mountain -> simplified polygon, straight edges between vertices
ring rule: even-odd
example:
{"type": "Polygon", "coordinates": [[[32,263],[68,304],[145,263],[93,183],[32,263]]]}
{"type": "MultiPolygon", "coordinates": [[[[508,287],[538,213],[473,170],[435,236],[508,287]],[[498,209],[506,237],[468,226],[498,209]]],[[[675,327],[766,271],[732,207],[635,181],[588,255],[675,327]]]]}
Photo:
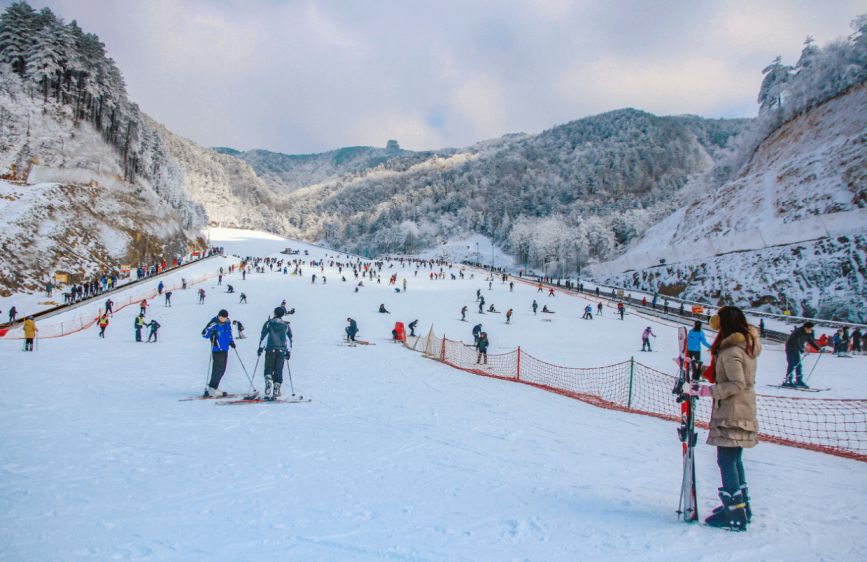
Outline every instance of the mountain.
{"type": "Polygon", "coordinates": [[[794,314],[864,321],[867,316],[867,129],[867,84],[861,84],[785,123],[763,140],[735,178],[652,227],[619,259],[592,267],[595,274],[609,283],[715,303],[736,303],[773,310],[791,310],[794,314]]]}

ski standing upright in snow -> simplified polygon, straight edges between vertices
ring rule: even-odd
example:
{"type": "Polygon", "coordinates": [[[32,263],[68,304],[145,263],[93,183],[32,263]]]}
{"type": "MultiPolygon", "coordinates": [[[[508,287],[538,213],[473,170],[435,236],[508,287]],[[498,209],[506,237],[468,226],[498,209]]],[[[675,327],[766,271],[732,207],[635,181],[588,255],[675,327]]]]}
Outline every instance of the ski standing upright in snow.
{"type": "Polygon", "coordinates": [[[694,450],[697,440],[694,415],[696,402],[696,397],[687,393],[693,381],[691,374],[694,370],[690,368],[687,352],[687,329],[681,326],[678,330],[679,348],[678,364],[679,368],[678,378],[673,391],[681,408],[681,425],[678,429],[679,438],[682,443],[683,463],[683,476],[678,509],[677,513],[687,522],[693,522],[698,520],[695,478],[694,450]]]}

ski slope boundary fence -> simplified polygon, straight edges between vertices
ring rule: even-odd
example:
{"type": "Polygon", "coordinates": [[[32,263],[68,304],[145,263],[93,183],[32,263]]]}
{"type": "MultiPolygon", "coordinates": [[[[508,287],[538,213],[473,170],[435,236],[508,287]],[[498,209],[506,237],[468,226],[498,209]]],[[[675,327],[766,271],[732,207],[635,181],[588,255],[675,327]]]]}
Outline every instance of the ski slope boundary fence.
{"type": "MultiPolygon", "coordinates": [[[[67,320],[50,324],[43,321],[37,321],[37,339],[52,339],[66,336],[86,330],[94,326],[98,322],[99,314],[85,314],[67,320]]],[[[131,288],[128,297],[119,297],[114,303],[112,315],[130,306],[140,304],[142,300],[150,300],[160,296],[157,289],[142,289],[135,291],[131,288]]],[[[190,279],[187,283],[188,287],[201,283],[218,276],[220,272],[215,272],[190,279]]],[[[9,331],[3,339],[24,339],[23,330],[23,325],[19,325],[9,331]]],[[[168,291],[176,291],[182,289],[182,284],[178,282],[164,288],[164,293],[168,291]]],[[[106,298],[110,298],[111,293],[105,293],[106,298]]]]}
{"type": "MultiPolygon", "coordinates": [[[[488,354],[487,364],[478,364],[476,348],[462,342],[436,336],[432,328],[426,336],[407,338],[405,346],[452,367],[474,374],[524,384],[586,402],[604,408],[656,417],[665,420],[680,421],[680,407],[672,391],[677,379],[673,376],[646,366],[632,359],[603,367],[581,368],[565,367],[546,362],[518,349],[504,354],[488,354]]],[[[756,395],[760,441],[813,450],[860,461],[867,462],[867,399],[821,399],[756,395]]],[[[711,411],[710,399],[700,399],[696,414],[696,425],[707,429],[711,411]]]]}

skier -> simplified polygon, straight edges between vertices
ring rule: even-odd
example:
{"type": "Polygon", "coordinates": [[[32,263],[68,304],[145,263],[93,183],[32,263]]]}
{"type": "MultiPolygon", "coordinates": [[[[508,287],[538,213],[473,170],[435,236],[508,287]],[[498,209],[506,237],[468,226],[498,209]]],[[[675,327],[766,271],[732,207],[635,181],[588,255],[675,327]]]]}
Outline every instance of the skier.
{"type": "Polygon", "coordinates": [[[33,316],[28,316],[23,323],[23,327],[25,339],[25,351],[30,351],[31,353],[34,349],[34,340],[38,331],[33,316]]]}
{"type": "Polygon", "coordinates": [[[476,301],[478,302],[481,298],[481,289],[477,289],[476,296],[477,296],[476,301]]]}
{"type": "Polygon", "coordinates": [[[204,289],[203,288],[199,288],[198,293],[199,299],[198,304],[204,304],[206,294],[204,289]]]}
{"type": "Polygon", "coordinates": [[[380,304],[378,312],[381,313],[390,314],[390,312],[385,308],[384,304],[380,304]]]}
{"type": "Polygon", "coordinates": [[[105,339],[105,331],[109,323],[109,318],[107,313],[104,313],[99,316],[98,323],[100,330],[98,336],[105,339]]]}
{"type": "Polygon", "coordinates": [[[12,306],[8,312],[9,322],[10,325],[14,323],[17,315],[17,310],[15,306],[12,306]]]}
{"type": "Polygon", "coordinates": [[[347,336],[348,341],[355,342],[355,337],[359,330],[356,321],[349,316],[346,321],[350,324],[345,329],[347,336]]]}
{"type": "Polygon", "coordinates": [[[478,324],[472,328],[472,333],[474,340],[474,347],[478,347],[479,338],[482,331],[482,324],[480,323],[478,324]]]}
{"type": "Polygon", "coordinates": [[[163,294],[163,289],[164,291],[165,286],[162,280],[161,280],[158,285],[158,294],[161,295],[163,294]]]}
{"type": "Polygon", "coordinates": [[[742,457],[743,449],[754,447],[758,443],[757,432],[755,385],[757,360],[762,348],[757,328],[749,326],[742,311],[738,307],[724,306],[710,320],[711,327],[719,332],[711,347],[713,386],[695,385],[689,394],[713,398],[707,443],[717,447],[717,463],[720,469],[722,484],[719,493],[722,502],[705,521],[706,525],[740,531],[745,531],[752,515],[742,457]]]}
{"type": "Polygon", "coordinates": [[[242,323],[238,320],[234,320],[233,319],[232,324],[236,326],[238,331],[238,339],[246,339],[246,336],[244,334],[244,327],[242,323]]]}
{"type": "Polygon", "coordinates": [[[482,314],[484,313],[483,306],[484,308],[485,300],[482,296],[479,302],[479,307],[478,311],[481,315],[482,314]]]}
{"type": "Polygon", "coordinates": [[[693,373],[693,379],[698,379],[697,375],[701,364],[701,347],[703,344],[706,349],[710,349],[710,345],[707,341],[704,333],[702,329],[702,323],[699,321],[695,321],[693,329],[689,331],[687,339],[687,355],[690,360],[691,369],[693,373]]]}
{"type": "Polygon", "coordinates": [[[489,346],[489,341],[486,332],[481,332],[478,339],[477,344],[478,353],[477,356],[477,364],[482,363],[487,365],[487,350],[489,346]]]}
{"type": "Polygon", "coordinates": [[[107,299],[105,303],[105,313],[113,317],[113,302],[111,299],[107,299]]]}
{"type": "Polygon", "coordinates": [[[808,321],[791,333],[787,339],[785,345],[787,364],[786,378],[781,386],[789,388],[795,387],[804,388],[809,388],[803,381],[802,354],[805,352],[805,344],[809,343],[816,349],[821,349],[821,346],[814,340],[813,331],[814,324],[808,321]]]}
{"type": "Polygon", "coordinates": [[[510,324],[510,320],[512,316],[513,312],[513,310],[514,309],[510,308],[506,311],[506,323],[509,324],[510,324]]]}
{"type": "Polygon", "coordinates": [[[149,333],[147,343],[150,343],[153,339],[153,342],[158,342],[158,330],[161,326],[156,320],[152,320],[147,324],[149,328],[149,333]]]}
{"type": "Polygon", "coordinates": [[[171,303],[172,291],[168,291],[166,292],[165,293],[165,301],[164,306],[167,307],[171,307],[172,305],[171,303]]]}
{"type": "Polygon", "coordinates": [[[145,316],[146,314],[147,309],[148,305],[147,299],[143,299],[140,304],[140,312],[142,316],[145,316]]]}
{"type": "Polygon", "coordinates": [[[584,309],[584,313],[582,317],[582,319],[588,319],[592,320],[593,319],[592,310],[592,306],[588,304],[589,305],[586,305],[584,309]]]}
{"type": "Polygon", "coordinates": [[[187,289],[187,282],[185,278],[182,278],[182,289],[185,290],[187,289]]]}
{"type": "Polygon", "coordinates": [[[146,323],[145,323],[144,319],[144,315],[145,314],[141,313],[134,319],[135,339],[136,342],[142,342],[142,337],[141,333],[146,323]]]}
{"type": "Polygon", "coordinates": [[[408,324],[408,328],[410,329],[410,336],[415,336],[415,335],[414,331],[418,323],[418,319],[414,320],[408,324]]]}
{"type": "Polygon", "coordinates": [[[555,297],[554,289],[552,288],[550,288],[548,293],[548,297],[555,297]]]}
{"type": "Polygon", "coordinates": [[[468,309],[467,305],[464,305],[461,310],[461,314],[462,318],[461,319],[462,321],[466,321],[466,317],[467,309],[468,309]]]}
{"type": "Polygon", "coordinates": [[[625,306],[623,302],[618,302],[617,307],[618,312],[621,320],[624,320],[625,310],[625,306]]]}
{"type": "Polygon", "coordinates": [[[655,338],[657,337],[652,331],[651,326],[647,326],[642,334],[642,352],[647,351],[652,351],[650,341],[651,336],[655,338]]]}
{"type": "Polygon", "coordinates": [[[230,313],[223,309],[218,312],[216,317],[212,318],[202,331],[202,337],[210,340],[212,348],[212,367],[209,381],[202,397],[216,397],[223,396],[226,394],[218,390],[219,384],[225,372],[228,358],[228,348],[236,348],[232,333],[231,325],[228,321],[230,313]]]}
{"type": "Polygon", "coordinates": [[[245,293],[241,291],[240,295],[240,299],[239,304],[247,304],[247,297],[245,293]]]}
{"type": "MultiPolygon", "coordinates": [[[[222,284],[222,280],[223,276],[222,272],[218,275],[218,286],[222,284]]],[[[222,268],[220,269],[222,270],[222,268]]]]}
{"type": "Polygon", "coordinates": [[[513,292],[514,287],[514,283],[515,282],[511,281],[509,283],[509,288],[510,292],[513,292]]]}
{"type": "Polygon", "coordinates": [[[603,306],[602,302],[599,302],[597,305],[597,315],[600,316],[602,315],[603,310],[603,306]]]}
{"type": "Polygon", "coordinates": [[[534,299],[532,305],[532,309],[535,316],[537,313],[538,305],[535,299],[534,299]]]}
{"type": "Polygon", "coordinates": [[[261,331],[259,345],[257,353],[260,357],[266,351],[264,366],[265,390],[265,400],[272,400],[277,399],[281,393],[280,389],[283,381],[283,374],[284,362],[291,356],[292,338],[292,333],[290,324],[282,319],[286,312],[282,306],[274,309],[273,317],[264,323],[261,331]],[[262,342],[267,336],[267,341],[264,347],[262,342]]]}

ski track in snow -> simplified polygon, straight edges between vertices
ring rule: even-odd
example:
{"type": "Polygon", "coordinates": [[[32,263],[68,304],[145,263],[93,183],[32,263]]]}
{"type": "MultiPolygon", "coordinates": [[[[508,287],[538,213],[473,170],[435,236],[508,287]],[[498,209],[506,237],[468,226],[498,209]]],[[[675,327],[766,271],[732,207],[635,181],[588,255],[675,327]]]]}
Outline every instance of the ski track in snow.
{"type": "MultiPolygon", "coordinates": [[[[522,385],[465,374],[385,341],[395,320],[419,319],[420,334],[433,322],[437,333],[464,340],[480,317],[496,348],[522,347],[542,359],[572,366],[596,366],[635,357],[654,367],[670,372],[677,342],[673,326],[653,325],[659,353],[636,353],[646,320],[629,316],[621,323],[610,309],[591,323],[578,321],[585,299],[574,297],[541,298],[532,287],[516,284],[514,294],[497,281],[490,293],[481,279],[427,281],[426,272],[398,271],[410,284],[407,294],[368,281],[358,294],[330,270],[327,285],[310,283],[311,267],[299,278],[275,273],[226,276],[225,281],[248,294],[249,306],[210,282],[206,306],[197,306],[195,288],[175,292],[172,309],[155,300],[148,312],[162,323],[159,344],[134,343],[131,325],[137,309],[130,307],[115,316],[102,341],[93,330],[41,343],[37,353],[23,354],[20,341],[0,340],[3,389],[0,405],[0,560],[397,560],[401,561],[486,560],[788,560],[867,560],[867,520],[857,506],[867,504],[867,468],[863,463],[764,443],[744,453],[755,513],[753,526],[743,535],[678,522],[675,513],[681,473],[681,455],[674,422],[602,409],[522,385]],[[244,323],[248,339],[237,341],[241,359],[252,374],[259,327],[283,297],[298,310],[290,319],[296,339],[290,363],[296,392],[312,398],[312,403],[219,407],[211,401],[177,401],[203,390],[209,344],[198,335],[204,324],[223,306],[244,323]],[[513,323],[472,312],[476,287],[499,308],[515,308],[513,323]],[[363,336],[379,346],[338,347],[347,315],[357,319],[363,336]],[[556,309],[559,322],[544,323],[528,309],[533,298],[556,309]],[[458,320],[461,305],[470,305],[469,324],[458,320]],[[372,313],[382,301],[393,314],[372,313]]],[[[865,357],[840,360],[824,358],[813,378],[844,396],[864,397],[865,357]]],[[[719,481],[714,449],[706,445],[701,430],[696,465],[701,516],[716,505],[719,481]]],[[[216,231],[211,237],[241,255],[267,255],[297,243],[236,231],[216,231]]],[[[760,358],[760,386],[780,380],[785,356],[771,346],[760,358]]],[[[232,352],[222,389],[242,393],[249,385],[232,352]]],[[[255,385],[262,388],[260,363],[255,385]]],[[[312,257],[325,253],[309,246],[312,257]]]]}

